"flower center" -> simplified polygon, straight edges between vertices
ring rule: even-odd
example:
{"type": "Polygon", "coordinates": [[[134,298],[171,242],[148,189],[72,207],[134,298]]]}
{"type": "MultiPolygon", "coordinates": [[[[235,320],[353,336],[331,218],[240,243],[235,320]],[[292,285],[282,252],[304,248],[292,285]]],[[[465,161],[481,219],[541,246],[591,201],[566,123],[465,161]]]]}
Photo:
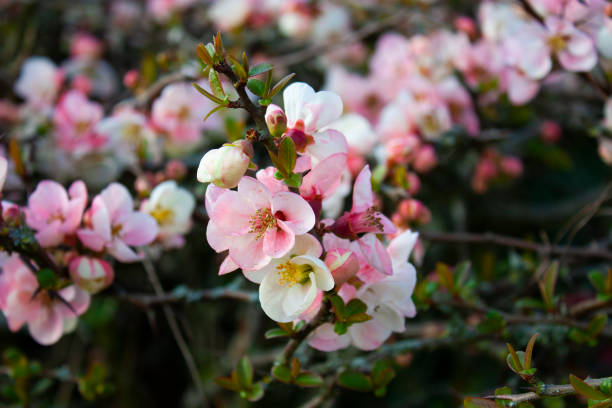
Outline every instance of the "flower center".
{"type": "Polygon", "coordinates": [[[52,223],[57,220],[61,222],[64,222],[65,220],[62,214],[58,211],[57,213],[50,215],[47,221],[48,224],[52,223]]]}
{"type": "Polygon", "coordinates": [[[174,217],[174,212],[171,210],[157,205],[149,214],[157,221],[159,225],[163,225],[171,223],[174,217]]]}
{"type": "Polygon", "coordinates": [[[113,226],[112,227],[111,232],[112,236],[115,236],[119,234],[122,229],[122,224],[117,224],[113,226]]]}
{"type": "Polygon", "coordinates": [[[179,110],[177,114],[178,118],[183,121],[189,119],[190,115],[190,110],[189,106],[182,106],[179,110]]]}
{"type": "Polygon", "coordinates": [[[562,35],[554,35],[550,37],[549,37],[547,42],[548,42],[549,47],[556,53],[563,51],[566,48],[567,44],[567,37],[562,35]]]}
{"type": "Polygon", "coordinates": [[[270,208],[260,208],[251,216],[250,223],[251,229],[250,227],[249,233],[256,233],[256,240],[263,238],[267,230],[276,227],[276,217],[272,213],[270,208]]]}
{"type": "Polygon", "coordinates": [[[369,208],[366,211],[364,218],[366,225],[372,227],[376,227],[379,231],[383,231],[384,229],[379,217],[377,207],[373,206],[369,208]]]}
{"type": "Polygon", "coordinates": [[[312,270],[312,266],[305,264],[297,265],[288,260],[287,262],[276,267],[277,272],[279,276],[279,284],[282,286],[286,285],[290,287],[297,283],[301,284],[305,284],[309,279],[309,274],[312,270]]]}

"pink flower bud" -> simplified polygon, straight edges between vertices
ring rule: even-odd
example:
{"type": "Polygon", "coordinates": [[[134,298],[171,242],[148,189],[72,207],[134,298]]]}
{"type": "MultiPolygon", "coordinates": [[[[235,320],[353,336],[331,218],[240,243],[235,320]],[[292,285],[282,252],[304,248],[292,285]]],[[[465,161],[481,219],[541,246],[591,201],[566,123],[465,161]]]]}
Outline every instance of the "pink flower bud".
{"type": "Polygon", "coordinates": [[[518,177],[522,174],[523,170],[523,166],[521,161],[518,157],[509,156],[502,159],[501,164],[501,168],[503,172],[509,176],[514,178],[518,177]]]}
{"type": "Polygon", "coordinates": [[[473,19],[469,17],[465,16],[460,16],[455,19],[454,24],[456,29],[465,33],[471,38],[475,37],[477,33],[476,30],[477,30],[476,25],[473,19]]]}
{"type": "Polygon", "coordinates": [[[498,170],[495,161],[491,159],[487,158],[483,158],[477,165],[475,172],[475,177],[479,178],[487,182],[495,178],[498,174],[498,170]]]}
{"type": "Polygon", "coordinates": [[[417,151],[413,162],[413,166],[416,171],[420,173],[425,173],[429,171],[434,168],[437,164],[437,157],[433,146],[429,145],[425,145],[420,147],[417,151]]]}
{"type": "Polygon", "coordinates": [[[76,75],[72,80],[72,88],[73,88],[80,91],[85,94],[89,94],[92,88],[92,86],[91,82],[89,78],[83,75],[76,75]]]}
{"type": "Polygon", "coordinates": [[[425,224],[430,222],[431,218],[431,213],[427,207],[425,207],[421,201],[414,199],[406,199],[401,201],[398,207],[398,211],[406,221],[411,222],[415,222],[421,224],[425,224]]]}
{"type": "Polygon", "coordinates": [[[555,143],[561,138],[562,130],[560,126],[557,122],[550,120],[545,120],[542,124],[540,130],[540,134],[543,141],[550,143],[555,143]]]}
{"type": "Polygon", "coordinates": [[[220,148],[211,150],[206,153],[201,160],[197,172],[197,180],[204,183],[210,182],[219,187],[226,188],[231,188],[236,187],[247,170],[253,153],[252,145],[247,140],[240,140],[230,144],[225,144],[220,148]]]}
{"type": "Polygon", "coordinates": [[[418,193],[420,191],[421,183],[419,177],[413,172],[408,172],[406,176],[407,181],[408,183],[408,187],[407,191],[410,195],[414,195],[418,193]]]}
{"type": "Polygon", "coordinates": [[[168,179],[179,180],[185,177],[187,173],[187,168],[185,164],[179,160],[170,160],[166,165],[166,175],[168,179]]]}
{"type": "Polygon", "coordinates": [[[123,79],[123,83],[126,87],[131,89],[136,87],[137,86],[140,79],[140,74],[138,70],[134,69],[131,69],[133,70],[129,70],[124,76],[123,79]]]}
{"type": "Polygon", "coordinates": [[[360,267],[359,261],[355,254],[348,250],[339,248],[328,251],[325,258],[325,262],[332,274],[336,287],[338,288],[345,282],[349,280],[356,275],[360,267]]]}
{"type": "Polygon", "coordinates": [[[71,261],[69,264],[69,273],[74,282],[80,287],[91,294],[94,294],[99,292],[110,285],[113,281],[114,275],[113,269],[109,263],[101,259],[85,256],[79,256],[71,261]]]}
{"type": "Polygon", "coordinates": [[[268,129],[270,133],[273,137],[279,137],[286,131],[287,125],[287,119],[285,114],[283,110],[278,105],[270,104],[266,110],[265,119],[268,129]]]}

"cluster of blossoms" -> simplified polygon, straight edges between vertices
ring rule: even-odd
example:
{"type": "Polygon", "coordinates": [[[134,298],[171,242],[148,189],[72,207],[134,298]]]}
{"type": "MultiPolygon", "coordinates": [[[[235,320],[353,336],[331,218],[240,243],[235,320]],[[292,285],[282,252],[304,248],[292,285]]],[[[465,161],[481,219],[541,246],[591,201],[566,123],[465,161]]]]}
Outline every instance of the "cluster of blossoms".
{"type": "MultiPolygon", "coordinates": [[[[32,161],[40,172],[65,182],[73,179],[73,174],[83,174],[87,184],[99,188],[118,178],[124,169],[131,169],[141,163],[159,166],[165,155],[176,157],[190,153],[204,143],[204,132],[221,128],[222,121],[216,117],[205,122],[201,120],[214,105],[205,99],[187,82],[172,83],[165,87],[153,102],[149,114],[131,102],[120,104],[107,116],[100,101],[104,101],[115,95],[119,89],[114,71],[101,59],[102,43],[91,35],[80,33],[72,38],[72,57],[58,67],[47,57],[31,57],[26,60],[14,87],[15,94],[25,101],[19,106],[7,101],[0,102],[0,121],[12,124],[17,140],[34,143],[37,155],[32,161]]],[[[124,82],[128,88],[137,91],[138,71],[131,71],[126,74],[124,82]]]]}
{"type": "Polygon", "coordinates": [[[118,183],[112,183],[93,198],[88,207],[88,193],[84,182],[76,181],[66,190],[61,184],[50,180],[44,180],[39,183],[23,208],[6,201],[1,202],[3,223],[11,228],[18,228],[24,224],[33,231],[36,240],[56,270],[45,269],[49,265],[35,265],[16,254],[0,253],[0,309],[6,318],[11,331],[17,331],[26,323],[32,337],[41,344],[47,345],[57,342],[64,333],[74,329],[78,316],[87,310],[92,296],[110,285],[114,278],[113,262],[129,263],[142,260],[144,247],[164,247],[180,245],[184,236],[190,229],[195,200],[189,192],[170,180],[156,186],[148,199],[141,202],[139,210],[135,208],[133,199],[126,187],[118,183]],[[68,271],[60,277],[57,271],[68,271]]]}
{"type": "Polygon", "coordinates": [[[354,181],[352,209],[336,216],[337,209],[327,210],[329,201],[337,201],[336,195],[349,171],[349,147],[345,135],[334,127],[343,112],[342,100],[334,93],[327,91],[316,92],[306,83],[293,83],[283,92],[284,108],[274,105],[267,106],[266,123],[276,145],[283,146],[288,138],[298,155],[286,170],[298,176],[302,183],[291,188],[283,181],[278,168],[270,167],[258,170],[253,177],[245,174],[252,166],[253,148],[249,140],[241,140],[210,151],[202,158],[198,171],[198,180],[211,183],[206,190],[205,205],[210,218],[206,233],[209,244],[217,252],[228,252],[218,274],[226,274],[240,268],[246,278],[259,285],[259,298],[263,311],[275,321],[284,323],[315,318],[325,297],[336,292],[346,303],[357,298],[366,305],[368,317],[349,326],[349,333],[335,332],[331,323],[321,326],[310,338],[310,345],[321,350],[335,350],[352,344],[364,350],[375,349],[394,332],[404,331],[404,318],[414,316],[416,311],[411,297],[416,281],[416,270],[407,260],[418,236],[409,230],[400,233],[390,220],[377,209],[368,165],[364,165],[354,181]],[[377,236],[389,237],[382,242],[377,236]]]}

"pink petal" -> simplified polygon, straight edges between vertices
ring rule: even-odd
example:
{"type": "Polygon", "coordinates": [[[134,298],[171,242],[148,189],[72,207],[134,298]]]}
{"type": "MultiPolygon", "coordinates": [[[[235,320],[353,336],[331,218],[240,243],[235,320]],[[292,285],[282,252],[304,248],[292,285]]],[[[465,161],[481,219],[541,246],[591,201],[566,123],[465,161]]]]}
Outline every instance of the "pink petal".
{"type": "Polygon", "coordinates": [[[273,214],[278,220],[283,222],[294,234],[300,235],[309,231],[314,227],[315,221],[315,216],[311,206],[301,197],[295,193],[287,192],[278,192],[272,198],[271,209],[273,214]]]}
{"type": "Polygon", "coordinates": [[[286,254],[294,246],[295,240],[295,235],[287,225],[282,221],[277,221],[277,228],[273,228],[267,231],[266,232],[263,238],[263,252],[267,255],[273,258],[277,258],[286,254]]]}
{"type": "Polygon", "coordinates": [[[299,83],[294,83],[285,88],[283,92],[283,99],[285,111],[287,118],[287,124],[289,128],[293,127],[298,119],[302,119],[302,111],[304,106],[310,99],[314,97],[315,93],[312,87],[305,83],[297,82],[299,83]]]}
{"type": "Polygon", "coordinates": [[[127,244],[137,246],[147,245],[154,241],[158,233],[158,225],[154,218],[147,214],[138,212],[134,212],[124,219],[120,233],[121,239],[127,244]]]}
{"type": "Polygon", "coordinates": [[[237,236],[232,241],[232,245],[229,249],[229,254],[236,264],[237,264],[244,269],[259,269],[261,268],[270,262],[270,257],[265,254],[263,250],[263,239],[256,240],[250,235],[237,236]]]}
{"type": "Polygon", "coordinates": [[[357,177],[354,184],[352,212],[356,213],[363,212],[372,207],[374,203],[374,199],[371,182],[371,174],[368,164],[361,171],[357,177]]]}
{"type": "Polygon", "coordinates": [[[88,248],[92,250],[98,252],[103,250],[105,244],[109,241],[104,239],[101,235],[92,230],[86,229],[82,229],[77,231],[77,235],[80,241],[88,248]]]}
{"type": "Polygon", "coordinates": [[[28,322],[28,328],[31,335],[39,344],[46,345],[50,345],[56,342],[61,338],[63,331],[63,321],[61,316],[57,313],[53,307],[42,307],[36,317],[28,322]]]}
{"type": "Polygon", "coordinates": [[[337,153],[326,158],[316,165],[304,178],[299,190],[301,195],[307,199],[322,199],[331,196],[339,186],[343,173],[346,168],[347,155],[342,153],[337,153]]]}
{"type": "Polygon", "coordinates": [[[348,334],[338,335],[334,330],[334,325],[331,323],[324,323],[316,329],[308,339],[308,344],[312,347],[318,350],[328,352],[334,351],[348,347],[351,342],[351,338],[348,334]]]}
{"type": "Polygon", "coordinates": [[[109,215],[112,225],[118,219],[133,211],[133,200],[127,188],[121,184],[117,183],[112,183],[102,191],[98,196],[103,200],[109,215]]]}
{"type": "Polygon", "coordinates": [[[225,251],[229,248],[234,237],[230,235],[221,233],[215,223],[211,220],[207,225],[206,233],[206,237],[209,245],[218,253],[225,251]]]}
{"type": "Polygon", "coordinates": [[[241,200],[249,204],[251,208],[255,209],[269,207],[271,195],[265,185],[251,177],[246,176],[243,177],[238,185],[238,192],[241,200]]]}
{"type": "Polygon", "coordinates": [[[386,341],[391,334],[391,330],[383,326],[374,319],[361,323],[355,324],[349,327],[349,332],[355,346],[356,347],[362,350],[368,351],[376,349],[386,341]]]}
{"type": "Polygon", "coordinates": [[[311,98],[307,102],[303,107],[301,116],[303,117],[306,127],[305,132],[310,133],[322,128],[336,120],[341,116],[343,109],[343,105],[342,100],[338,94],[328,91],[319,91],[311,98]]]}
{"type": "Polygon", "coordinates": [[[128,245],[119,238],[115,238],[112,242],[108,248],[108,252],[118,260],[121,262],[129,263],[138,261],[142,259],[144,255],[140,253],[138,254],[131,249],[128,245]]]}
{"type": "Polygon", "coordinates": [[[230,256],[227,256],[221,264],[219,270],[219,275],[224,275],[228,273],[232,272],[239,268],[239,265],[234,262],[230,256]]]}

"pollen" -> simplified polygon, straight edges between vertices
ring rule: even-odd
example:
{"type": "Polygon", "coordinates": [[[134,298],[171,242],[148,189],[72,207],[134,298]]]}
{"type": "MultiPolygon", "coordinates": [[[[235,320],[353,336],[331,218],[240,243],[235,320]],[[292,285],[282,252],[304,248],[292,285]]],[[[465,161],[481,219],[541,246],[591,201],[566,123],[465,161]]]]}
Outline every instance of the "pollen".
{"type": "Polygon", "coordinates": [[[381,222],[379,214],[377,209],[374,205],[366,210],[365,219],[366,223],[368,226],[377,228],[381,233],[384,229],[384,228],[381,222]]]}
{"type": "Polygon", "coordinates": [[[158,205],[149,213],[158,223],[160,225],[171,223],[174,217],[174,212],[169,209],[162,207],[158,205]]]}
{"type": "Polygon", "coordinates": [[[250,223],[250,228],[249,233],[253,233],[256,234],[256,240],[263,238],[267,230],[276,227],[276,217],[272,213],[270,208],[260,208],[251,216],[250,223]]]}
{"type": "Polygon", "coordinates": [[[547,42],[549,46],[554,52],[558,52],[562,51],[566,48],[568,39],[566,36],[560,35],[554,35],[550,37],[549,37],[547,41],[547,42]]]}
{"type": "Polygon", "coordinates": [[[286,285],[290,287],[297,283],[303,284],[307,282],[309,278],[309,272],[313,269],[308,265],[296,265],[290,261],[277,266],[276,269],[279,276],[279,283],[282,287],[286,285]]]}

